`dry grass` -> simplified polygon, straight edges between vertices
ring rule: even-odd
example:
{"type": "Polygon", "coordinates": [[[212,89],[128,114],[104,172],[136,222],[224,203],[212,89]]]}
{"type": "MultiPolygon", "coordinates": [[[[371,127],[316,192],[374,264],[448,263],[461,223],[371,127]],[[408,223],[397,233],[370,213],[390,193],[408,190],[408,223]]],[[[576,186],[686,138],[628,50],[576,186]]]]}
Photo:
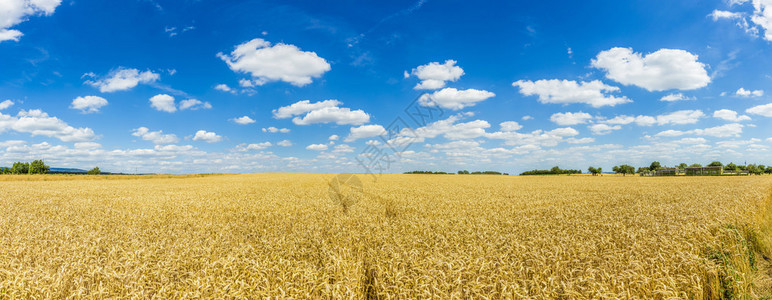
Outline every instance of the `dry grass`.
{"type": "Polygon", "coordinates": [[[341,206],[328,196],[328,182],[334,175],[300,174],[257,174],[175,178],[147,177],[141,181],[128,177],[68,177],[65,181],[55,176],[0,177],[0,298],[102,298],[113,297],[168,298],[266,298],[486,298],[708,298],[761,296],[757,268],[769,264],[763,256],[769,249],[771,176],[685,178],[597,177],[582,176],[540,177],[434,175],[385,175],[375,183],[361,175],[366,195],[343,212],[341,206]]]}

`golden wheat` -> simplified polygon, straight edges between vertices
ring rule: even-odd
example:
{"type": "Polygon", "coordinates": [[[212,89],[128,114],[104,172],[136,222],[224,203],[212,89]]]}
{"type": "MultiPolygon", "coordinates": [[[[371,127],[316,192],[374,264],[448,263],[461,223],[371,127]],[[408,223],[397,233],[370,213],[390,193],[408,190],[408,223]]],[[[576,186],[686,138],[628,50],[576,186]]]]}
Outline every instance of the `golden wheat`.
{"type": "Polygon", "coordinates": [[[361,174],[364,192],[354,201],[347,201],[345,211],[329,192],[332,175],[306,174],[252,174],[173,177],[5,176],[0,182],[0,298],[265,298],[561,298],[716,298],[728,296],[759,297],[753,277],[762,258],[753,255],[765,252],[771,176],[675,178],[606,177],[535,177],[452,175],[383,175],[376,182],[361,174]]]}

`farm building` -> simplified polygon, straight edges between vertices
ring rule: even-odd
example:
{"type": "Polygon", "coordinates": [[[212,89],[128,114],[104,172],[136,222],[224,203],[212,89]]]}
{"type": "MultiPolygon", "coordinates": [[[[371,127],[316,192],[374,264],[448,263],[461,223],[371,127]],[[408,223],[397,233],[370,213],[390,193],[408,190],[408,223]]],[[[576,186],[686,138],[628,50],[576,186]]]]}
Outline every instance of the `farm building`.
{"type": "Polygon", "coordinates": [[[685,168],[686,176],[717,176],[723,174],[723,167],[719,166],[710,166],[706,167],[689,167],[685,168]]]}
{"type": "Polygon", "coordinates": [[[677,168],[664,168],[656,170],[655,175],[656,176],[675,176],[679,174],[679,169],[677,168]]]}

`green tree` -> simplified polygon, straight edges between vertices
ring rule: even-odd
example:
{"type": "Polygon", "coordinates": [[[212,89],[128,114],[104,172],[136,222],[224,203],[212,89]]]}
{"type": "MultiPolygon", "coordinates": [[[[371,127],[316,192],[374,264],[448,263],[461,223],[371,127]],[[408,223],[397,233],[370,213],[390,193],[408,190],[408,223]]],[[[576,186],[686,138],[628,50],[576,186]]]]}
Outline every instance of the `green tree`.
{"type": "Polygon", "coordinates": [[[23,162],[17,162],[15,163],[14,163],[11,169],[11,173],[14,174],[28,174],[29,172],[29,163],[23,162]]]}
{"type": "Polygon", "coordinates": [[[731,163],[724,166],[724,170],[727,171],[738,171],[739,169],[737,165],[733,163],[731,163]]]}
{"type": "Polygon", "coordinates": [[[688,167],[696,168],[698,168],[702,167],[702,165],[697,163],[693,164],[688,167]]]}
{"type": "Polygon", "coordinates": [[[597,168],[590,166],[588,169],[589,172],[594,176],[596,176],[602,172],[602,168],[597,168]]]}
{"type": "Polygon", "coordinates": [[[660,163],[661,162],[655,161],[651,163],[648,170],[655,171],[661,168],[662,167],[660,163]]]}
{"type": "Polygon", "coordinates": [[[679,169],[684,169],[688,167],[688,164],[684,163],[680,163],[678,166],[679,169]]]}
{"type": "Polygon", "coordinates": [[[772,166],[768,166],[765,171],[765,173],[770,174],[772,174],[772,166]]]}
{"type": "Polygon", "coordinates": [[[29,174],[46,174],[50,171],[50,167],[45,164],[42,160],[36,160],[29,164],[29,174]]]}
{"type": "Polygon", "coordinates": [[[712,162],[707,166],[712,167],[717,167],[715,166],[723,167],[723,163],[722,163],[718,161],[714,161],[712,162]]]}
{"type": "MultiPolygon", "coordinates": [[[[98,166],[88,171],[87,172],[88,175],[100,175],[101,173],[101,171],[98,166]]],[[[459,174],[461,174],[460,172],[459,174]]]]}
{"type": "Polygon", "coordinates": [[[637,173],[642,173],[650,171],[650,168],[648,167],[639,167],[637,171],[637,173]]]}
{"type": "Polygon", "coordinates": [[[633,166],[625,164],[622,165],[613,167],[613,171],[618,174],[623,174],[623,176],[626,176],[628,174],[633,174],[635,173],[635,169],[633,166]]]}

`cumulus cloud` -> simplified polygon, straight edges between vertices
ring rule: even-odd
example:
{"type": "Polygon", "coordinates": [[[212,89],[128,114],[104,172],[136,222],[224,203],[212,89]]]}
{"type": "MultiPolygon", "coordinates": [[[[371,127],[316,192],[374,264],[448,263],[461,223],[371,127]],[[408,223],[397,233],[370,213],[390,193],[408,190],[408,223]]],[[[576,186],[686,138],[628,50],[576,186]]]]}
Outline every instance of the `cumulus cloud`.
{"type": "Polygon", "coordinates": [[[213,143],[222,141],[223,137],[213,132],[208,132],[204,130],[200,130],[195,133],[195,134],[193,138],[194,141],[203,141],[209,143],[213,143]]]}
{"type": "Polygon", "coordinates": [[[7,41],[18,41],[23,34],[20,30],[10,29],[12,27],[27,20],[29,16],[41,15],[48,16],[52,15],[61,2],[61,0],[4,0],[0,5],[0,42],[7,41]]]}
{"type": "Polygon", "coordinates": [[[279,133],[289,133],[290,131],[290,129],[284,128],[279,128],[271,126],[271,127],[266,128],[262,128],[262,132],[279,133]]]}
{"type": "Polygon", "coordinates": [[[15,116],[0,114],[0,133],[9,129],[18,132],[31,134],[33,136],[44,136],[58,139],[64,142],[87,142],[96,139],[96,136],[91,128],[75,128],[58,118],[50,116],[41,110],[34,110],[22,110],[15,116]]]}
{"type": "Polygon", "coordinates": [[[0,110],[3,110],[8,108],[14,105],[14,102],[10,100],[5,100],[1,102],[0,103],[0,110]]]}
{"type": "Polygon", "coordinates": [[[215,86],[214,89],[219,91],[232,93],[236,93],[237,92],[228,86],[229,85],[223,84],[219,84],[215,86]]]}
{"type": "Polygon", "coordinates": [[[157,110],[172,113],[177,111],[174,97],[167,94],[159,94],[154,96],[149,99],[151,106],[157,110]]]}
{"type": "Polygon", "coordinates": [[[313,78],[318,78],[331,69],[330,64],[324,59],[318,56],[315,52],[303,51],[295,45],[280,43],[272,46],[270,42],[257,38],[250,41],[237,45],[229,55],[221,53],[216,54],[219,58],[226,62],[230,69],[235,72],[250,74],[254,79],[250,83],[256,85],[262,85],[268,82],[277,81],[283,81],[298,86],[304,86],[311,83],[313,78]]]}
{"type": "Polygon", "coordinates": [[[439,62],[432,62],[428,64],[419,66],[415,68],[409,73],[405,72],[405,78],[408,78],[411,74],[422,81],[413,88],[417,90],[433,90],[443,88],[448,81],[454,82],[458,80],[464,73],[463,69],[454,64],[458,63],[454,60],[446,60],[444,64],[440,64],[439,62]]]}
{"type": "Polygon", "coordinates": [[[556,113],[551,116],[550,120],[555,123],[562,126],[567,126],[580,124],[584,124],[593,119],[593,118],[590,114],[582,112],[573,113],[569,112],[565,113],[556,113]]]}
{"type": "Polygon", "coordinates": [[[686,135],[697,135],[717,137],[721,138],[730,137],[739,137],[742,133],[743,125],[736,123],[733,123],[724,125],[710,128],[702,129],[697,129],[686,131],[674,130],[670,130],[662,131],[654,136],[661,137],[676,137],[686,135]]]}
{"type": "Polygon", "coordinates": [[[518,122],[514,121],[507,121],[500,123],[500,130],[506,132],[512,131],[516,131],[522,129],[522,127],[518,122]]]}
{"type": "MultiPolygon", "coordinates": [[[[139,84],[147,84],[160,80],[160,75],[151,71],[147,71],[141,72],[137,69],[121,67],[111,72],[106,77],[95,80],[87,80],[85,83],[97,88],[102,92],[106,93],[131,89],[135,87],[139,84]]],[[[94,73],[88,73],[83,76],[90,77],[95,77],[94,73]]]]}
{"type": "Polygon", "coordinates": [[[763,90],[745,90],[745,89],[741,87],[734,93],[738,96],[745,97],[759,97],[763,96],[764,92],[763,90]]]}
{"type": "Polygon", "coordinates": [[[153,142],[155,144],[171,144],[179,142],[179,138],[173,134],[163,134],[163,130],[155,131],[151,131],[146,127],[140,127],[133,130],[132,135],[140,138],[144,140],[153,142]]]}
{"type": "Polygon", "coordinates": [[[350,110],[352,109],[338,106],[344,104],[337,100],[328,100],[312,103],[308,100],[303,100],[287,106],[281,107],[273,111],[274,117],[280,119],[294,117],[292,121],[297,125],[308,125],[322,123],[334,123],[338,125],[361,125],[370,121],[370,116],[362,110],[350,110]]]}
{"type": "Polygon", "coordinates": [[[600,124],[594,124],[587,127],[592,131],[593,134],[600,135],[605,135],[611,133],[612,131],[619,130],[622,128],[620,125],[616,125],[600,124]]]}
{"type": "Polygon", "coordinates": [[[199,100],[195,99],[186,99],[188,100],[184,100],[180,101],[179,108],[181,110],[186,110],[211,109],[212,105],[208,102],[203,102],[199,100]]]}
{"type": "Polygon", "coordinates": [[[470,89],[464,90],[458,90],[454,88],[446,88],[430,94],[424,94],[419,99],[419,103],[424,106],[433,106],[437,105],[443,108],[454,110],[459,110],[468,107],[476,105],[477,102],[481,102],[496,95],[494,93],[483,90],[470,89]]]}
{"type": "Polygon", "coordinates": [[[552,80],[545,80],[532,81],[520,80],[513,83],[513,86],[520,88],[520,93],[526,96],[538,95],[538,101],[541,103],[564,104],[582,103],[590,105],[596,108],[606,106],[614,106],[633,101],[625,97],[617,97],[606,95],[609,92],[615,92],[620,91],[618,87],[606,85],[597,80],[589,82],[580,82],[565,80],[550,79],[552,80]]]}
{"type": "Polygon", "coordinates": [[[650,91],[659,91],[675,89],[684,90],[691,90],[705,87],[711,80],[706,71],[703,63],[698,62],[698,56],[681,49],[662,49],[644,56],[639,53],[633,52],[632,48],[616,47],[599,53],[596,58],[592,60],[592,66],[605,71],[608,78],[624,85],[634,85],[650,91]]]}
{"type": "Polygon", "coordinates": [[[698,122],[700,118],[704,117],[706,115],[700,110],[681,110],[666,114],[660,115],[656,117],[658,125],[664,125],[671,124],[680,125],[689,124],[693,124],[698,122]]]}
{"type": "Polygon", "coordinates": [[[641,115],[637,116],[633,116],[621,115],[622,116],[617,116],[611,119],[602,121],[602,123],[614,125],[625,125],[635,123],[640,126],[651,126],[657,124],[657,119],[654,117],[641,115]]]}
{"type": "Polygon", "coordinates": [[[681,93],[673,93],[664,96],[660,98],[660,101],[671,102],[677,101],[696,100],[696,98],[694,97],[689,97],[685,96],[681,93]]]}
{"type": "Polygon", "coordinates": [[[330,136],[329,135],[328,140],[332,141],[336,141],[339,140],[340,137],[337,135],[334,134],[330,136]]]}
{"type": "Polygon", "coordinates": [[[247,116],[244,116],[240,117],[231,119],[232,122],[242,125],[246,125],[251,124],[256,122],[256,121],[247,116]]]}
{"type": "Polygon", "coordinates": [[[95,96],[85,96],[83,97],[78,97],[73,100],[71,104],[70,108],[79,110],[83,113],[94,113],[99,112],[100,108],[105,106],[109,103],[107,100],[101,97],[95,96]]]}
{"type": "Polygon", "coordinates": [[[733,122],[750,121],[751,119],[749,116],[745,115],[740,115],[735,111],[726,109],[722,109],[714,112],[713,117],[721,119],[727,121],[733,122]]]}
{"type": "Polygon", "coordinates": [[[236,146],[235,149],[236,151],[243,152],[248,151],[263,150],[269,147],[273,146],[272,143],[268,142],[261,142],[263,143],[242,144],[236,146]]]}
{"type": "Polygon", "coordinates": [[[283,140],[276,143],[279,146],[285,147],[289,147],[293,145],[293,143],[289,140],[283,140]]]}
{"type": "Polygon", "coordinates": [[[387,133],[384,127],[380,125],[362,125],[362,126],[350,128],[350,134],[346,137],[345,142],[352,142],[358,139],[367,138],[383,135],[387,133]]]}
{"type": "Polygon", "coordinates": [[[319,151],[323,151],[328,149],[328,145],[324,144],[311,144],[306,147],[307,150],[319,151]]]}
{"type": "Polygon", "coordinates": [[[772,117],[772,103],[768,103],[770,104],[761,105],[750,108],[746,110],[746,113],[758,115],[766,117],[772,117]]]}

